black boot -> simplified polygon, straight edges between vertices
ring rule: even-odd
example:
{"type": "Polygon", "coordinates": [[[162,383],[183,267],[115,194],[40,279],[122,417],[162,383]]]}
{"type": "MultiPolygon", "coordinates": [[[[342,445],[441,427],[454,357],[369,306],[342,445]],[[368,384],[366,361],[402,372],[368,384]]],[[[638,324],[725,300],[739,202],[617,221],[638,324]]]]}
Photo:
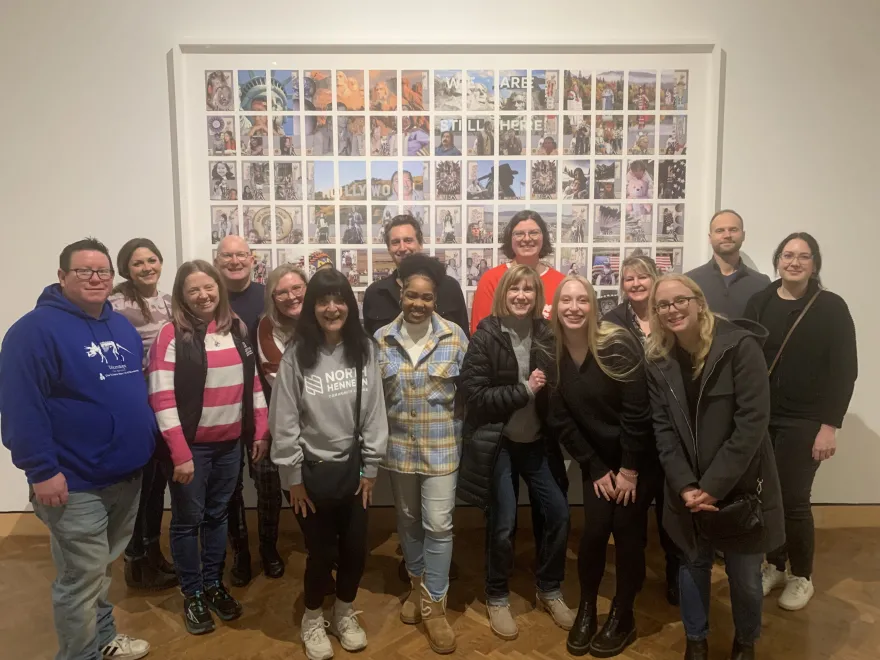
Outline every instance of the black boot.
{"type": "Polygon", "coordinates": [[[602,628],[593,638],[590,645],[590,652],[593,657],[605,658],[617,656],[636,639],[636,630],[633,611],[631,607],[626,609],[620,608],[615,600],[612,604],[608,617],[602,628]]]}
{"type": "Polygon", "coordinates": [[[282,558],[275,547],[261,547],[260,552],[263,571],[267,577],[275,579],[282,577],[285,571],[285,566],[282,558]]]}
{"type": "Polygon", "coordinates": [[[755,660],[755,652],[754,645],[748,645],[742,644],[735,639],[734,640],[731,656],[731,660],[755,660]]]}
{"type": "Polygon", "coordinates": [[[177,576],[173,573],[167,573],[160,571],[153,567],[148,557],[132,558],[126,556],[124,562],[124,575],[126,583],[131,588],[147,590],[163,590],[177,586],[178,582],[177,576]]]}
{"type": "Polygon", "coordinates": [[[707,640],[693,641],[688,638],[684,660],[708,660],[709,657],[708,644],[707,640]]]}
{"type": "Polygon", "coordinates": [[[568,653],[574,656],[584,656],[590,651],[590,642],[596,633],[598,625],[598,619],[596,603],[595,599],[581,600],[577,613],[575,622],[568,635],[566,646],[568,653]]]}
{"type": "Polygon", "coordinates": [[[667,558],[666,569],[666,599],[669,604],[675,606],[680,606],[679,580],[679,564],[677,558],[667,558]]]}
{"type": "Polygon", "coordinates": [[[149,544],[147,548],[147,557],[151,565],[157,570],[167,574],[175,575],[175,570],[173,564],[166,559],[161,549],[159,541],[156,541],[149,544]]]}
{"type": "Polygon", "coordinates": [[[236,544],[234,547],[234,554],[233,561],[230,573],[230,581],[232,586],[239,587],[245,586],[252,580],[251,559],[249,551],[246,545],[242,548],[236,544]]]}

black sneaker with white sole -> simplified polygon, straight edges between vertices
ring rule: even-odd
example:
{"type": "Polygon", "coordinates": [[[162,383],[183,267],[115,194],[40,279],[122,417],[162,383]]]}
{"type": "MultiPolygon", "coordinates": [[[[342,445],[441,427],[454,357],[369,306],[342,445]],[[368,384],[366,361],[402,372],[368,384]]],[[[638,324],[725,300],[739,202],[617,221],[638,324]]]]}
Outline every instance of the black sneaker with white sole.
{"type": "Polygon", "coordinates": [[[222,582],[206,587],[205,596],[208,607],[212,610],[224,621],[230,621],[239,618],[242,613],[242,606],[228,591],[222,582]]]}
{"type": "Polygon", "coordinates": [[[215,624],[213,618],[209,609],[203,592],[198,592],[193,595],[185,597],[184,606],[184,618],[187,630],[190,634],[197,635],[203,634],[211,632],[215,629],[215,624]]]}

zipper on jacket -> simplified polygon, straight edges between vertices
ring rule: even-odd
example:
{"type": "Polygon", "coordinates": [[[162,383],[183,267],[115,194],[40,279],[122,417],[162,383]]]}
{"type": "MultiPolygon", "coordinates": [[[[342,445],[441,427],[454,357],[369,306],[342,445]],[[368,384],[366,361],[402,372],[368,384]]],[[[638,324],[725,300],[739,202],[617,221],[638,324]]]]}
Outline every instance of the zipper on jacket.
{"type": "Polygon", "coordinates": [[[699,455],[697,452],[697,438],[699,427],[699,408],[701,399],[705,388],[705,384],[713,374],[717,365],[727,352],[731,350],[734,346],[727,346],[713,363],[709,372],[703,380],[698,397],[696,407],[694,441],[697,464],[699,467],[699,455]]]}

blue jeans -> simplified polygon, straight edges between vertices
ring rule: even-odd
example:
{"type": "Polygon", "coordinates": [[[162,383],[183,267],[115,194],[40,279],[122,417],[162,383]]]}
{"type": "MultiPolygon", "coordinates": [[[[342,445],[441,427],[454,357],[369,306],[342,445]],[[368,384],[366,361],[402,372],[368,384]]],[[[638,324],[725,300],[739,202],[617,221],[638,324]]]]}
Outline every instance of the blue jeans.
{"type": "Polygon", "coordinates": [[[102,660],[101,648],[112,641],[117,634],[112,605],[108,600],[112,562],[121,555],[132,535],[140,497],[141,479],[139,475],[100,490],[70,492],[66,505],[55,507],[42,505],[33,499],[34,512],[50,531],[51,553],[58,573],[52,585],[52,596],[55,626],[59,645],[56,660],[102,660]]]}
{"type": "Polygon", "coordinates": [[[410,575],[423,577],[424,584],[434,602],[441,601],[448,589],[453,546],[453,513],[455,506],[455,492],[458,472],[440,476],[428,476],[417,474],[407,474],[389,471],[397,516],[397,529],[406,566],[410,575]]]}
{"type": "Polygon", "coordinates": [[[527,484],[531,506],[537,510],[543,525],[537,548],[538,556],[536,576],[537,591],[544,597],[550,599],[561,596],[561,584],[564,577],[566,546],[569,529],[569,509],[567,501],[551,472],[542,442],[516,443],[504,438],[494,467],[491,499],[487,516],[486,559],[486,596],[489,605],[507,605],[509,596],[508,579],[513,563],[513,551],[511,535],[515,525],[517,505],[511,474],[514,467],[527,484]]]}
{"type": "Polygon", "coordinates": [[[229,501],[235,488],[240,470],[240,455],[239,440],[220,443],[203,443],[191,445],[195,471],[193,480],[185,485],[169,480],[172,515],[170,530],[170,543],[173,560],[183,595],[189,596],[204,590],[205,586],[221,582],[225,560],[229,501]]]}
{"type": "MultiPolygon", "coordinates": [[[[763,595],[761,576],[763,554],[744,554],[725,552],[724,559],[730,590],[731,605],[735,628],[736,639],[743,644],[751,645],[760,637],[762,619],[763,595]]],[[[709,633],[709,618],[711,575],[715,551],[708,541],[700,539],[699,555],[694,559],[684,555],[679,571],[680,605],[683,624],[688,639],[698,641],[706,639],[709,633]]]]}

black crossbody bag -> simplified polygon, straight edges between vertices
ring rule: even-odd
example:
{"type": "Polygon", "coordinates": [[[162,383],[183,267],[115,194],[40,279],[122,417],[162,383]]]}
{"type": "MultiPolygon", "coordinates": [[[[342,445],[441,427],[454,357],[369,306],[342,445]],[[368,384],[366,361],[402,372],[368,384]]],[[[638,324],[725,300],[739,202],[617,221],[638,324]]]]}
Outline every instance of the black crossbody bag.
{"type": "MultiPolygon", "coordinates": [[[[710,539],[729,540],[755,533],[764,528],[764,517],[761,497],[763,480],[760,476],[762,461],[759,461],[758,477],[755,492],[742,493],[716,503],[717,512],[701,512],[698,519],[701,531],[710,539]]],[[[815,301],[821,291],[821,288],[811,298],[787,333],[768,371],[768,377],[771,376],[780,359],[782,352],[794,331],[815,301]]]]}
{"type": "Polygon", "coordinates": [[[354,496],[360,484],[361,472],[361,446],[362,442],[361,421],[361,408],[363,369],[362,358],[359,358],[356,370],[356,379],[355,426],[350,454],[345,461],[335,461],[315,460],[304,457],[302,468],[303,483],[310,499],[316,505],[338,502],[354,496]]]}

